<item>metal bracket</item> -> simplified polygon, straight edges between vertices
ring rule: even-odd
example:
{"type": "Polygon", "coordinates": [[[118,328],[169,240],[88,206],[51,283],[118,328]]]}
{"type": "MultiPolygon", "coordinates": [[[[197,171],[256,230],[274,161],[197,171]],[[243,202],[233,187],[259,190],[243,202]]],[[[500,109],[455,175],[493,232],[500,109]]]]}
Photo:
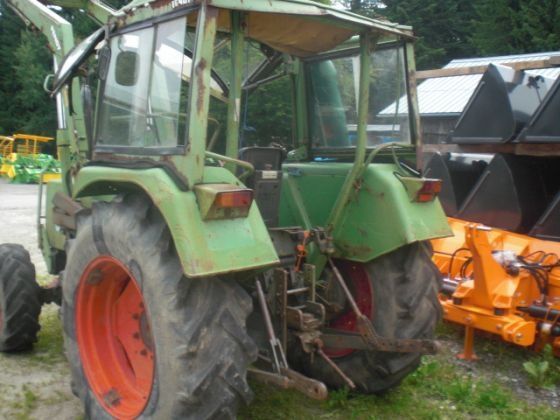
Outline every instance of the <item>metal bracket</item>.
{"type": "Polygon", "coordinates": [[[313,399],[320,400],[326,400],[328,397],[328,391],[326,385],[319,381],[307,377],[289,368],[283,368],[280,373],[274,373],[251,367],[248,370],[248,374],[254,379],[267,384],[276,386],[285,389],[294,389],[313,399]]]}
{"type": "Polygon", "coordinates": [[[388,352],[411,353],[434,354],[438,352],[438,346],[436,341],[430,340],[406,339],[391,339],[380,336],[376,331],[368,317],[363,314],[358,307],[341,274],[333,262],[329,257],[329,263],[336,279],[341,287],[351,307],[357,318],[357,324],[358,330],[363,339],[369,346],[371,350],[388,352]]]}
{"type": "Polygon", "coordinates": [[[290,388],[296,389],[311,398],[322,400],[328,398],[328,393],[326,385],[321,382],[307,377],[289,368],[282,345],[275,334],[262,287],[257,279],[256,284],[257,294],[266,326],[273,357],[273,367],[276,373],[268,372],[260,369],[250,368],[249,373],[253,375],[255,379],[287,389],[290,388]]]}

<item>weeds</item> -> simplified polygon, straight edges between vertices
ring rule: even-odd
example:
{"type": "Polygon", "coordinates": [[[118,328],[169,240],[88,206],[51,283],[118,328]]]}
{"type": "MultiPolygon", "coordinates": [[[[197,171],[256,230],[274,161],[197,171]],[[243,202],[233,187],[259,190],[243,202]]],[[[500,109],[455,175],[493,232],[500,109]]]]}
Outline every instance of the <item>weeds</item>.
{"type": "Polygon", "coordinates": [[[22,397],[21,401],[16,402],[13,406],[18,410],[15,414],[15,418],[19,420],[29,419],[32,412],[38,405],[38,398],[36,394],[30,389],[25,385],[23,385],[22,390],[22,397]]]}
{"type": "Polygon", "coordinates": [[[343,408],[347,408],[349,404],[349,399],[350,393],[349,388],[345,387],[338,390],[332,391],[329,396],[329,400],[327,402],[327,407],[334,409],[343,408]]]}
{"type": "Polygon", "coordinates": [[[523,363],[523,367],[528,376],[528,380],[530,385],[536,388],[550,388],[560,383],[560,364],[554,355],[552,347],[548,343],[544,348],[541,355],[534,358],[530,361],[523,363]]]}
{"type": "Polygon", "coordinates": [[[554,410],[542,405],[529,404],[517,398],[503,385],[482,376],[475,376],[459,366],[454,365],[441,356],[425,357],[417,371],[407,377],[400,386],[380,396],[354,393],[344,389],[330,392],[329,400],[321,402],[311,400],[294,391],[282,391],[257,383],[250,384],[256,393],[255,401],[238,415],[240,419],[345,419],[403,419],[496,418],[553,419],[559,416],[554,410]]]}
{"type": "Polygon", "coordinates": [[[549,362],[542,360],[534,360],[523,363],[523,367],[528,375],[528,379],[531,386],[538,388],[545,387],[546,385],[547,373],[549,369],[549,362]]]}

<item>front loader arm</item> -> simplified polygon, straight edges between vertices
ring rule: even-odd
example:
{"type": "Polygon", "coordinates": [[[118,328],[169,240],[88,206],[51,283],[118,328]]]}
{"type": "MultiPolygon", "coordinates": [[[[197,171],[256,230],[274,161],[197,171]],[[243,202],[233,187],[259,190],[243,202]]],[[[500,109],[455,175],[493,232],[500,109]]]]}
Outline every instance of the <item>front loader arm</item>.
{"type": "Polygon", "coordinates": [[[106,4],[98,0],[52,0],[48,3],[67,9],[77,9],[84,10],[88,15],[91,18],[99,24],[102,25],[107,23],[109,18],[118,14],[117,11],[106,4]]]}
{"type": "MultiPolygon", "coordinates": [[[[62,168],[62,175],[64,180],[72,164],[80,154],[80,149],[87,152],[87,142],[85,136],[85,128],[83,118],[83,109],[80,97],[80,88],[79,81],[76,77],[72,83],[72,97],[73,113],[70,113],[70,102],[69,93],[67,88],[56,95],[57,117],[57,145],[62,168]]],[[[53,71],[57,70],[66,55],[75,45],[72,24],[38,1],[34,0],[6,0],[9,7],[29,26],[36,28],[44,34],[48,41],[48,45],[53,57],[53,71]]],[[[70,195],[70,186],[64,183],[66,192],[70,195]]]]}
{"type": "MultiPolygon", "coordinates": [[[[57,144],[59,156],[61,162],[63,181],[69,179],[66,175],[72,166],[86,158],[89,148],[86,133],[80,82],[75,76],[70,85],[71,89],[65,87],[56,95],[57,119],[57,144]]],[[[72,25],[66,20],[44,4],[36,0],[6,0],[9,7],[29,26],[36,28],[44,34],[48,41],[48,45],[53,57],[53,70],[56,72],[66,56],[74,47],[75,43],[72,25]]],[[[114,11],[98,2],[83,2],[89,14],[98,21],[106,20],[114,11]]],[[[71,195],[71,186],[64,181],[64,188],[67,194],[71,195]]],[[[55,3],[62,5],[67,3],[63,0],[55,3]]]]}
{"type": "Polygon", "coordinates": [[[71,50],[74,45],[74,40],[72,26],[70,23],[43,4],[35,0],[6,0],[8,6],[24,21],[26,25],[35,27],[43,33],[48,40],[49,46],[57,64],[59,64],[67,53],[71,50]]]}

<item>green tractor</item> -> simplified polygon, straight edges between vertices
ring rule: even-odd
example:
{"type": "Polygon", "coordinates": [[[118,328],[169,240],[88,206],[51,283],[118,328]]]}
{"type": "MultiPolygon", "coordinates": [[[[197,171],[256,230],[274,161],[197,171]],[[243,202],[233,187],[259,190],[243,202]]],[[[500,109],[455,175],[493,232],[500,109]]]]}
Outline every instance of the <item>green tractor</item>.
{"type": "Polygon", "coordinates": [[[428,240],[450,234],[438,197],[440,181],[421,177],[415,151],[420,141],[414,74],[413,37],[410,28],[369,19],[305,0],[136,0],[117,11],[95,1],[58,0],[58,6],[85,9],[101,27],[75,47],[70,24],[37,0],[7,0],[10,6],[47,36],[54,55],[56,74],[44,83],[57,104],[59,124],[57,143],[62,165],[62,181],[49,183],[39,202],[39,243],[51,274],[59,275],[60,287],[46,290],[35,285],[34,269],[25,251],[14,245],[0,246],[1,350],[28,348],[36,338],[41,301],[60,301],[65,348],[72,372],[73,389],[90,418],[230,418],[253,397],[246,377],[285,388],[295,388],[313,398],[325,399],[328,387],[347,387],[374,394],[391,388],[417,368],[422,354],[435,353],[434,329],[441,315],[437,297],[441,277],[433,264],[428,240]],[[287,101],[281,105],[275,95],[261,95],[256,114],[266,116],[282,106],[291,114],[266,128],[290,127],[291,139],[280,138],[251,128],[250,96],[281,80],[287,101]],[[28,310],[15,314],[15,301],[26,302],[28,310]]]}

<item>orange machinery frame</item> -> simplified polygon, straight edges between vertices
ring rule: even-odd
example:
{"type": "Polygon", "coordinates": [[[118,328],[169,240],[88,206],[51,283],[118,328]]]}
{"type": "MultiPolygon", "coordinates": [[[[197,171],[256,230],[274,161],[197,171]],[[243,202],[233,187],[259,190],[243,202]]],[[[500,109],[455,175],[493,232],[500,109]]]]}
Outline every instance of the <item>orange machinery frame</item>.
{"type": "Polygon", "coordinates": [[[472,360],[476,357],[473,346],[475,329],[499,335],[504,340],[521,346],[539,348],[548,343],[552,344],[556,354],[560,353],[560,337],[556,336],[560,329],[559,319],[560,309],[560,267],[548,269],[548,292],[544,300],[536,280],[529,270],[521,268],[515,263],[505,264],[503,260],[504,251],[510,255],[521,256],[525,261],[533,263],[539,262],[545,266],[556,264],[560,255],[560,243],[535,239],[527,236],[490,228],[480,224],[449,218],[450,225],[454,233],[452,237],[433,240],[434,255],[433,260],[444,277],[444,292],[439,295],[446,320],[466,326],[464,351],[459,357],[472,360]],[[533,317],[526,308],[530,307],[539,310],[540,317],[533,317]]]}

